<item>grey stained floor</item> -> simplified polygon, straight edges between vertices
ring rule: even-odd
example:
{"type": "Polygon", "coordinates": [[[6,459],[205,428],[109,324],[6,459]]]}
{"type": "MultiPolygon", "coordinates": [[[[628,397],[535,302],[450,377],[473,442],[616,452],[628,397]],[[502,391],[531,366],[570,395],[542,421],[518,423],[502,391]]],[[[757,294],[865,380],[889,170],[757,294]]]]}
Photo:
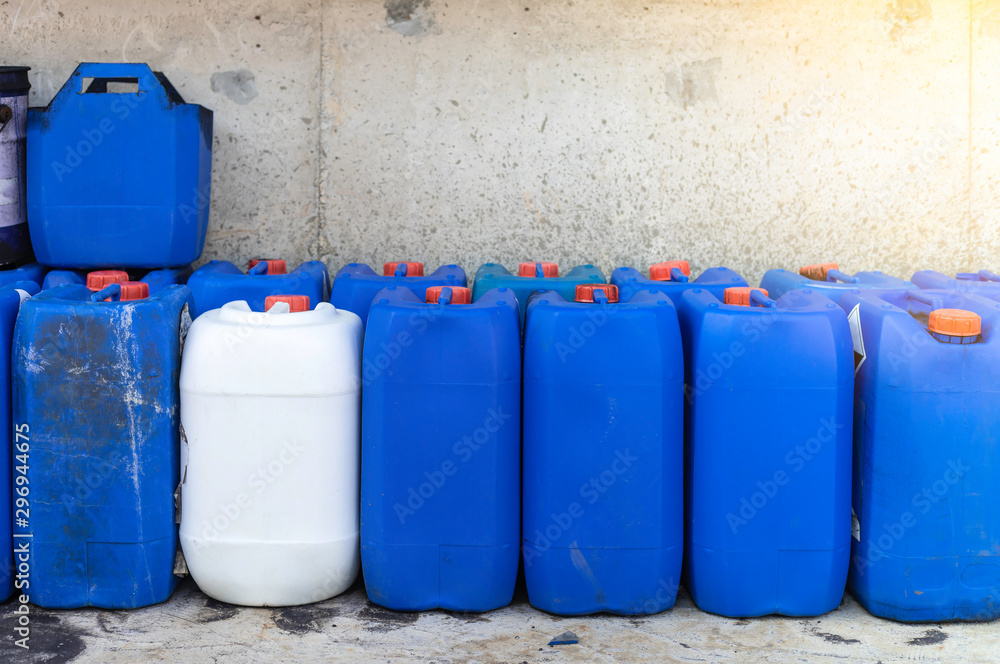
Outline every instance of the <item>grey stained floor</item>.
{"type": "Polygon", "coordinates": [[[278,609],[248,609],[219,603],[202,594],[190,580],[184,581],[167,603],[135,611],[72,610],[48,611],[32,607],[30,651],[14,647],[13,601],[0,606],[0,664],[79,663],[109,664],[143,662],[431,662],[533,663],[538,662],[888,662],[1000,662],[1000,623],[905,625],[872,617],[848,595],[838,610],[820,618],[804,619],[774,617],[748,620],[727,619],[698,611],[682,588],[676,608],[655,616],[632,619],[607,615],[561,618],[532,609],[520,591],[511,607],[481,615],[443,612],[397,613],[369,604],[360,583],[344,595],[316,605],[278,609]],[[550,640],[569,630],[580,639],[577,645],[548,646],[550,640]]]}

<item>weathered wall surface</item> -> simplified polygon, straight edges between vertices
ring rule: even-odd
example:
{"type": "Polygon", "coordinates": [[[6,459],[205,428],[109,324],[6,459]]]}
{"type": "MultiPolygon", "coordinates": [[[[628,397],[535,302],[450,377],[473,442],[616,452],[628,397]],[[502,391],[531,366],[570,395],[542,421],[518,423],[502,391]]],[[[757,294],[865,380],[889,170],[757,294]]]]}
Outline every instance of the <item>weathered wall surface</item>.
{"type": "Polygon", "coordinates": [[[1000,172],[1000,110],[994,78],[1000,66],[1000,3],[931,0],[831,3],[822,0],[726,1],[296,0],[279,3],[12,0],[0,5],[0,61],[33,66],[32,104],[46,104],[79,60],[141,60],[166,73],[186,98],[214,109],[216,126],[211,230],[204,258],[224,257],[240,262],[258,254],[301,260],[320,257],[334,270],[348,261],[422,260],[430,266],[457,261],[471,271],[484,261],[555,260],[564,265],[593,261],[606,269],[687,257],[696,269],[724,263],[756,281],[766,268],[837,259],[846,270],[880,269],[906,276],[916,269],[1000,268],[1000,229],[994,183],[1000,172]]]}

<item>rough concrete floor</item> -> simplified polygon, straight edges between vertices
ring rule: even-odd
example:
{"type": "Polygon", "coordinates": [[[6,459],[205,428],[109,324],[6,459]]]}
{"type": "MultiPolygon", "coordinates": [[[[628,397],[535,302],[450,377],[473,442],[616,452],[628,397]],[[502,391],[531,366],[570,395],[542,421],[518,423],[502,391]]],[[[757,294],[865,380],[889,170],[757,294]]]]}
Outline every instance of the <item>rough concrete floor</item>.
{"type": "Polygon", "coordinates": [[[397,613],[369,604],[360,583],[344,595],[316,605],[279,609],[251,609],[226,605],[208,598],[186,579],[167,603],[136,611],[48,611],[32,607],[30,651],[14,647],[12,601],[0,606],[0,662],[8,664],[175,662],[190,664],[205,662],[395,662],[408,661],[444,663],[473,662],[767,662],[773,664],[788,662],[1000,662],[1000,624],[940,624],[906,625],[874,618],[848,595],[838,610],[816,619],[772,618],[733,620],[700,612],[682,588],[676,607],[658,616],[631,619],[606,615],[565,619],[532,609],[521,590],[510,607],[484,615],[445,612],[397,613]],[[548,646],[550,639],[570,630],[579,637],[578,645],[548,646]]]}

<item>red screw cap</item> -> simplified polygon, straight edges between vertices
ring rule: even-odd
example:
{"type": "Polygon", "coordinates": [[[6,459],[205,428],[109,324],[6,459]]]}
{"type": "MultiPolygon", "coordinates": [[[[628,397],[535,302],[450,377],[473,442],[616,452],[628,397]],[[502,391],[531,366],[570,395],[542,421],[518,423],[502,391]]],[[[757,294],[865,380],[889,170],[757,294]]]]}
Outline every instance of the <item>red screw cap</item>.
{"type": "Polygon", "coordinates": [[[815,281],[826,281],[828,270],[839,270],[839,263],[822,263],[804,266],[799,269],[799,274],[815,281]]]}
{"type": "Polygon", "coordinates": [[[397,269],[402,265],[406,265],[406,271],[404,276],[410,277],[419,276],[424,276],[424,264],[421,262],[400,262],[387,262],[384,264],[383,273],[384,276],[396,276],[397,269]]]}
{"type": "Polygon", "coordinates": [[[690,276],[690,269],[689,262],[684,260],[673,260],[654,264],[649,267],[649,279],[659,281],[671,281],[671,270],[678,267],[685,276],[690,276]]]}
{"type": "Polygon", "coordinates": [[[120,297],[120,301],[126,301],[146,299],[149,295],[149,284],[141,281],[126,281],[119,283],[121,290],[120,297]]]}
{"type": "Polygon", "coordinates": [[[277,259],[250,259],[248,266],[248,270],[253,268],[256,265],[261,262],[267,263],[267,275],[278,275],[287,274],[286,260],[277,259]]]}
{"type": "Polygon", "coordinates": [[[731,287],[724,290],[724,304],[743,306],[750,306],[751,302],[751,295],[752,291],[760,291],[765,296],[769,295],[766,289],[751,287],[731,287]]]}
{"type": "Polygon", "coordinates": [[[273,305],[279,302],[283,302],[288,304],[290,313],[310,311],[310,300],[309,296],[303,295],[272,295],[265,298],[265,312],[270,310],[273,305]]]}
{"type": "Polygon", "coordinates": [[[546,278],[554,278],[558,277],[558,264],[551,262],[520,262],[518,269],[518,276],[523,277],[536,277],[537,270],[536,266],[541,264],[542,272],[542,276],[546,278]]]}
{"type": "Polygon", "coordinates": [[[928,328],[931,332],[959,337],[967,337],[980,335],[981,329],[981,317],[973,312],[959,309],[937,309],[929,313],[928,328]]]}
{"type": "Polygon", "coordinates": [[[87,288],[93,292],[99,291],[111,284],[129,282],[129,276],[125,271],[117,270],[101,270],[88,273],[86,282],[87,288]]]}
{"type": "Polygon", "coordinates": [[[619,295],[617,286],[612,284],[596,283],[598,284],[580,284],[576,286],[575,295],[575,301],[579,302],[594,303],[594,290],[603,290],[608,302],[614,303],[619,301],[619,295]]]}
{"type": "Polygon", "coordinates": [[[451,289],[451,297],[450,304],[467,304],[471,303],[471,290],[465,287],[449,286],[434,286],[428,288],[425,295],[425,303],[438,303],[443,288],[447,288],[451,289]]]}

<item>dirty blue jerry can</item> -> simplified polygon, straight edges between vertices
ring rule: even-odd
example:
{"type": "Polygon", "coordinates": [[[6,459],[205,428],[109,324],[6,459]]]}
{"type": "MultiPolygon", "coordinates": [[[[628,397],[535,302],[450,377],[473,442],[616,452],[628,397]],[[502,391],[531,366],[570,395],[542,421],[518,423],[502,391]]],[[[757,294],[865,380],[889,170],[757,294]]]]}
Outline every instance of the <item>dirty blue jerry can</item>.
{"type": "Polygon", "coordinates": [[[809,289],[792,290],[776,302],[757,288],[728,289],[722,301],[703,289],[687,289],[677,299],[685,345],[687,424],[685,578],[694,602],[704,611],[735,618],[769,615],[814,616],[839,607],[846,585],[851,530],[850,501],[851,430],[853,379],[851,336],[846,316],[831,300],[809,289]]]}
{"type": "Polygon", "coordinates": [[[13,406],[15,430],[27,449],[25,462],[15,468],[29,485],[30,519],[15,523],[15,535],[30,536],[30,600],[36,605],[51,608],[99,607],[117,609],[142,607],[167,600],[178,580],[173,573],[177,548],[174,494],[179,482],[178,382],[181,341],[189,323],[190,292],[186,286],[170,286],[151,297],[144,282],[123,282],[93,292],[83,286],[67,285],[51,289],[23,302],[14,333],[13,406]]]}
{"type": "Polygon", "coordinates": [[[142,267],[150,269],[190,264],[202,254],[209,217],[213,118],[211,110],[185,102],[164,75],[138,63],[81,63],[47,107],[30,109],[28,119],[28,219],[32,244],[38,261],[53,267],[71,268],[142,267]]]}
{"type": "Polygon", "coordinates": [[[944,289],[962,293],[976,294],[992,298],[1000,295],[1000,275],[988,270],[982,270],[970,273],[957,273],[953,278],[938,271],[926,270],[916,272],[911,278],[913,285],[919,288],[928,289],[944,289]]]}
{"type": "Polygon", "coordinates": [[[105,270],[88,272],[83,270],[55,269],[48,272],[45,276],[41,286],[43,290],[63,285],[86,285],[95,292],[110,284],[133,280],[146,282],[149,286],[149,294],[153,295],[169,285],[185,285],[192,272],[191,266],[175,267],[149,271],[141,270],[133,270],[133,275],[123,270],[105,270]]]}
{"type": "Polygon", "coordinates": [[[781,269],[774,269],[766,272],[761,282],[761,288],[769,292],[772,298],[779,299],[790,290],[806,288],[823,295],[836,302],[846,292],[851,290],[905,288],[911,284],[903,279],[884,274],[879,271],[862,271],[851,275],[840,271],[837,263],[824,263],[805,266],[799,269],[798,273],[781,269]]]}
{"type": "Polygon", "coordinates": [[[878,293],[858,291],[845,294],[839,302],[851,317],[857,364],[853,511],[855,516],[849,584],[857,600],[874,615],[908,622],[987,621],[1000,617],[1000,448],[997,444],[1000,416],[996,404],[1000,391],[1000,303],[974,295],[941,290],[902,289],[878,293]]]}
{"type": "Polygon", "coordinates": [[[0,270],[0,286],[6,286],[15,282],[24,281],[34,282],[37,285],[42,284],[48,268],[37,263],[29,263],[19,267],[4,270],[0,270]]]}
{"type": "MultiPolygon", "coordinates": [[[[12,461],[23,469],[23,465],[17,462],[27,460],[22,454],[28,451],[23,440],[17,440],[18,446],[13,445],[15,436],[11,413],[10,382],[11,354],[13,331],[20,304],[25,299],[38,292],[38,285],[32,282],[17,282],[0,286],[0,432],[0,513],[0,602],[12,596],[15,586],[15,567],[18,561],[11,558],[14,551],[12,518],[30,518],[30,513],[23,497],[14,492],[23,482],[11,485],[14,480],[12,461]]],[[[28,589],[24,584],[27,580],[24,574],[19,582],[19,595],[28,589]]],[[[21,563],[30,563],[30,556],[21,551],[21,563]]],[[[18,548],[23,549],[26,545],[19,539],[18,548]]]]}
{"type": "Polygon", "coordinates": [[[690,277],[691,270],[688,261],[680,260],[673,260],[650,265],[647,278],[636,268],[622,267],[613,270],[610,282],[618,287],[621,300],[628,301],[636,293],[646,290],[655,290],[668,295],[677,295],[683,290],[695,287],[710,292],[722,299],[725,289],[732,287],[745,287],[749,285],[744,278],[732,270],[725,267],[709,268],[692,281],[690,277]]]}
{"type": "Polygon", "coordinates": [[[576,266],[560,277],[558,264],[550,262],[523,262],[519,264],[517,274],[513,274],[502,265],[495,263],[485,263],[477,270],[472,291],[474,300],[484,293],[494,288],[503,287],[511,289],[517,297],[523,327],[528,299],[532,293],[543,289],[557,293],[565,299],[570,300],[574,298],[576,285],[592,283],[604,283],[608,280],[597,267],[591,264],[576,266]]]}
{"type": "Polygon", "coordinates": [[[426,301],[399,284],[382,289],[371,306],[363,353],[361,509],[361,555],[364,580],[370,601],[394,610],[444,609],[471,612],[495,610],[511,602],[518,571],[520,510],[520,335],[516,301],[508,289],[491,290],[473,304],[468,288],[442,286],[427,288],[426,301]]]}
{"type": "Polygon", "coordinates": [[[640,291],[626,303],[619,303],[615,285],[577,285],[574,301],[568,302],[556,292],[540,291],[529,298],[524,342],[523,509],[523,553],[527,592],[532,606],[563,616],[606,612],[624,615],[652,614],[673,607],[680,579],[683,538],[683,353],[676,311],[669,298],[656,291],[640,291]]]}
{"type": "Polygon", "coordinates": [[[311,309],[328,299],[330,290],[330,278],[325,264],[319,261],[310,261],[303,263],[289,273],[285,261],[278,259],[251,259],[245,273],[230,262],[214,260],[198,268],[187,281],[195,302],[191,315],[196,318],[206,311],[217,309],[232,301],[245,300],[253,311],[264,312],[266,297],[276,295],[304,295],[309,297],[311,309]]]}
{"type": "Polygon", "coordinates": [[[377,274],[369,265],[357,263],[350,263],[339,270],[335,277],[330,301],[336,308],[349,310],[361,317],[362,323],[366,324],[370,306],[376,295],[383,289],[391,285],[404,286],[413,292],[418,299],[422,300],[428,288],[438,286],[458,287],[463,288],[467,285],[466,274],[460,266],[453,264],[443,265],[430,274],[425,276],[423,262],[393,262],[384,263],[382,275],[377,274]]]}

